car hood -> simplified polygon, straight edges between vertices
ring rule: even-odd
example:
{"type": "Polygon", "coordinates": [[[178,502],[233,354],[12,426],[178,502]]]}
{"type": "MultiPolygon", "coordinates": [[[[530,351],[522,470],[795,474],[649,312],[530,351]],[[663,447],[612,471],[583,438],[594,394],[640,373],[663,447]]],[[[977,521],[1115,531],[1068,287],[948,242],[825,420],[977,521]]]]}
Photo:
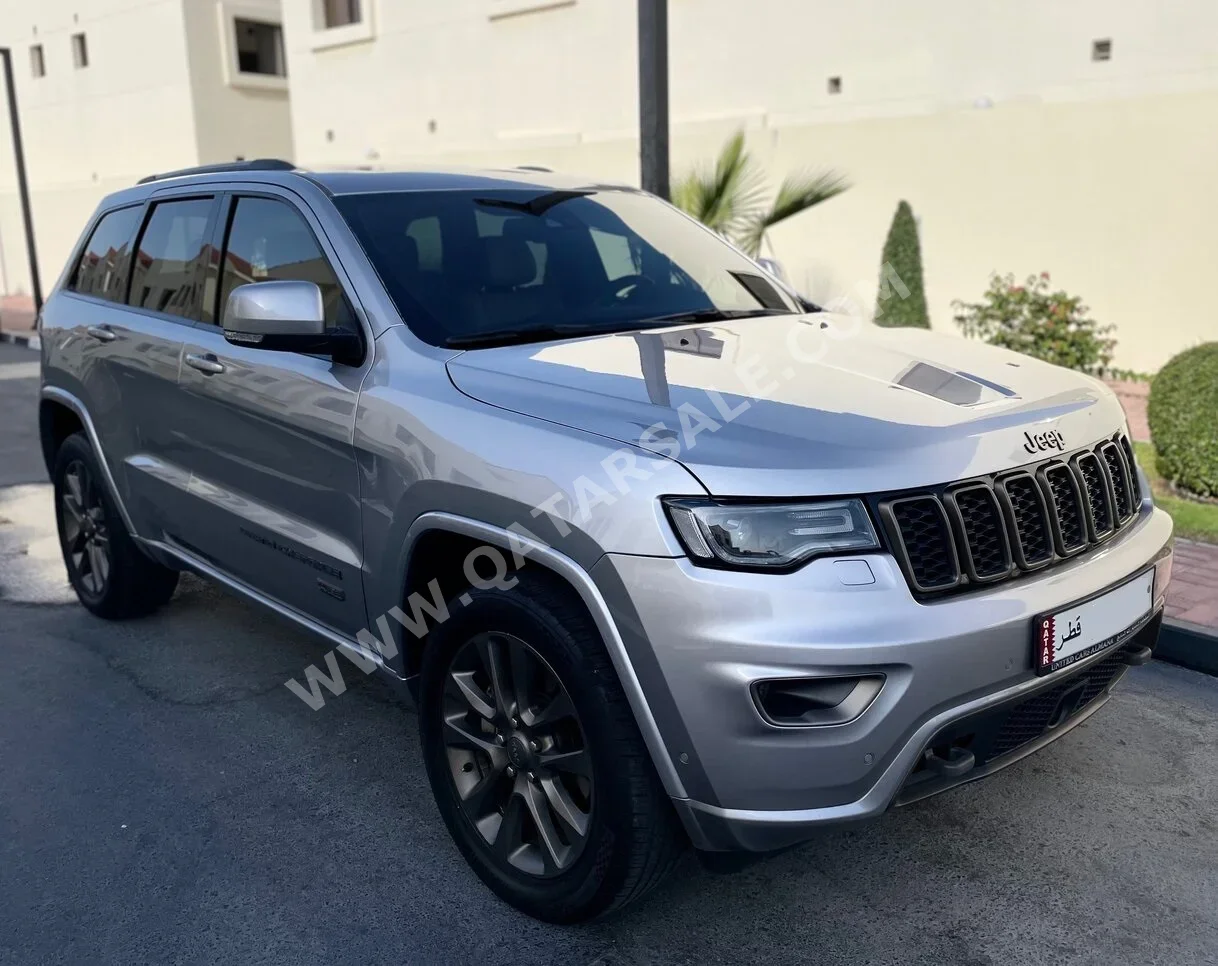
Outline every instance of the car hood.
{"type": "Polygon", "coordinates": [[[449,373],[457,389],[482,402],[653,450],[680,460],[714,495],[767,497],[853,494],[929,486],[1018,466],[1095,442],[1125,427],[1124,416],[1113,394],[1098,380],[1003,349],[923,330],[880,328],[849,317],[820,313],[801,316],[762,317],[731,322],[466,351],[448,360],[449,373]]]}

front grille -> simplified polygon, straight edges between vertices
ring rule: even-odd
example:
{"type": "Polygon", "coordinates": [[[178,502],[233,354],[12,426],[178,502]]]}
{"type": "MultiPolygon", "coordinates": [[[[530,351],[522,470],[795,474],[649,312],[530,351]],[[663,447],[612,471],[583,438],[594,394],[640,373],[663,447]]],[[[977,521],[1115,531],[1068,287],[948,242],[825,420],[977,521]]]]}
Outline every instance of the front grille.
{"type": "Polygon", "coordinates": [[[1109,474],[1115,497],[1115,514],[1118,521],[1123,521],[1131,515],[1133,509],[1127,468],[1120,447],[1111,441],[1099,446],[1099,453],[1109,474]]]}
{"type": "Polygon", "coordinates": [[[1013,708],[999,729],[988,749],[988,759],[994,759],[1011,752],[1041,736],[1049,727],[1067,690],[1079,689],[1074,715],[1083,710],[1102,694],[1124,666],[1122,658],[1114,656],[1096,664],[1081,675],[1027,699],[1013,708]]]}
{"type": "Polygon", "coordinates": [[[1099,458],[1093,453],[1088,452],[1075,457],[1074,462],[1077,471],[1083,482],[1086,493],[1090,526],[1090,540],[1097,541],[1109,535],[1114,528],[1113,509],[1114,498],[1099,458]]]}
{"type": "Polygon", "coordinates": [[[1072,470],[1064,464],[1057,463],[1046,466],[1040,470],[1049,495],[1051,507],[1056,518],[1054,532],[1057,539],[1057,552],[1065,557],[1086,547],[1087,539],[1084,512],[1079,485],[1072,470]]]}
{"type": "Polygon", "coordinates": [[[929,492],[876,498],[873,502],[911,588],[920,596],[938,595],[1015,576],[1053,564],[1111,538],[1134,519],[1139,503],[1137,474],[1125,453],[1132,453],[1126,438],[1121,436],[1061,459],[1051,459],[1011,472],[944,486],[929,492]]]}
{"type": "Polygon", "coordinates": [[[988,486],[977,484],[951,492],[949,505],[954,509],[960,542],[966,552],[965,561],[970,577],[979,581],[993,580],[1007,574],[1011,567],[1011,554],[1002,513],[994,493],[988,486]]]}
{"type": "Polygon", "coordinates": [[[959,578],[959,571],[947,522],[942,505],[934,496],[925,496],[896,501],[891,505],[891,512],[899,533],[908,573],[918,590],[924,592],[947,589],[956,584],[959,578]]]}
{"type": "Polygon", "coordinates": [[[1130,441],[1126,436],[1122,435],[1118,440],[1129,471],[1128,477],[1132,499],[1135,507],[1141,502],[1141,489],[1137,473],[1137,464],[1130,441]]]}
{"type": "Polygon", "coordinates": [[[1013,544],[1022,557],[1021,566],[1025,569],[1033,569],[1049,562],[1053,556],[1052,536],[1045,498],[1033,476],[1025,473],[1012,476],[999,482],[999,492],[1005,495],[1010,509],[1010,522],[1014,531],[1013,544]]]}

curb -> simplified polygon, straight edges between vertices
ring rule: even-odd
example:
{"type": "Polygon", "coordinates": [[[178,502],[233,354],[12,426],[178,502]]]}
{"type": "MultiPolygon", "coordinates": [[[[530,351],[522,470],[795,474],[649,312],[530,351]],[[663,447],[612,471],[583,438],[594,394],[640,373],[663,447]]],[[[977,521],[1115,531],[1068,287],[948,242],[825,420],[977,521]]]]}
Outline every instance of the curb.
{"type": "Polygon", "coordinates": [[[37,332],[19,333],[0,331],[0,343],[10,343],[26,347],[33,350],[38,350],[41,346],[39,334],[37,332]]]}
{"type": "Polygon", "coordinates": [[[1154,653],[1157,659],[1214,676],[1218,676],[1218,635],[1213,628],[1178,620],[1165,620],[1162,625],[1157,646],[1154,653]]]}

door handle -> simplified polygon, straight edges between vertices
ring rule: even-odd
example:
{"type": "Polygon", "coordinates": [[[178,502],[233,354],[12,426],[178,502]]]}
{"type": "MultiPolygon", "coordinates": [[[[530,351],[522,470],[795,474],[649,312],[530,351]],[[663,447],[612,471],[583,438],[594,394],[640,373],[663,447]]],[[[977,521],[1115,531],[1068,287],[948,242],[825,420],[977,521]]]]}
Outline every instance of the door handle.
{"type": "Polygon", "coordinates": [[[108,326],[102,325],[88,327],[86,331],[89,336],[102,342],[113,342],[118,336],[108,326]]]}
{"type": "Polygon", "coordinates": [[[210,375],[218,374],[224,372],[226,368],[222,363],[218,362],[214,356],[210,354],[206,355],[187,354],[184,359],[185,364],[205,374],[210,375]]]}

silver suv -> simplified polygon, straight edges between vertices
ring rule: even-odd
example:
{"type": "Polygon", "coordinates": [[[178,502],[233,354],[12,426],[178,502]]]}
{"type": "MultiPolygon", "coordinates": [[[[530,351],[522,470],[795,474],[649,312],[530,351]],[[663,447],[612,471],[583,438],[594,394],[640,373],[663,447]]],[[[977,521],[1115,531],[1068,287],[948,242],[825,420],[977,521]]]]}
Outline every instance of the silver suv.
{"type": "Polygon", "coordinates": [[[1007,351],[917,330],[884,330],[815,307],[701,225],[642,191],[528,170],[307,173],[267,160],[157,175],[102,201],[42,313],[41,440],[54,483],[64,560],[82,604],[101,618],[134,618],[168,602],[181,569],[211,577],[325,638],[352,661],[401,685],[419,705],[422,752],[439,810],[456,844],[488,887],[531,916],[567,923],[608,912],[655,886],[688,844],[705,857],[782,850],[828,824],[866,818],[997,770],[1059,737],[1097,710],[1126,669],[1151,658],[1171,567],[1170,527],[1134,463],[1120,405],[1099,381],[1007,351]]]}

